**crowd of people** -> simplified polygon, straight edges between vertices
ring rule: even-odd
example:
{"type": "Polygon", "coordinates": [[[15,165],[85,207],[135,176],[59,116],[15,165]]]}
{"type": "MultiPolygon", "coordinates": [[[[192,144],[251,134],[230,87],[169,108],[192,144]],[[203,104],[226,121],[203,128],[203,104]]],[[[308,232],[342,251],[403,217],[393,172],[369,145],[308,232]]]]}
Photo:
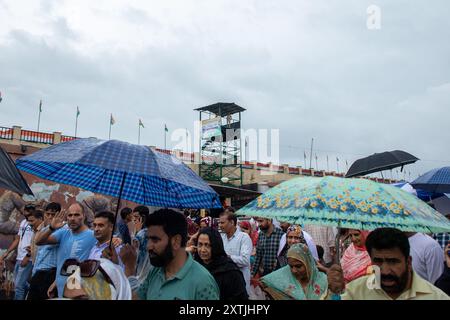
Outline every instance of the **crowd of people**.
{"type": "Polygon", "coordinates": [[[450,299],[450,243],[448,234],[407,233],[393,228],[381,228],[369,231],[309,225],[301,226],[259,217],[238,217],[232,207],[226,207],[217,219],[209,216],[207,211],[152,208],[141,206],[120,208],[120,214],[115,223],[114,204],[107,198],[97,194],[83,203],[75,202],[65,209],[57,202],[28,203],[8,191],[0,200],[2,231],[16,234],[11,244],[0,256],[3,286],[8,282],[7,272],[13,274],[15,300],[67,299],[114,300],[144,299],[149,300],[232,300],[267,299],[271,300],[368,299],[382,300],[393,299],[450,299]],[[23,216],[14,223],[9,218],[15,209],[23,216]]]}

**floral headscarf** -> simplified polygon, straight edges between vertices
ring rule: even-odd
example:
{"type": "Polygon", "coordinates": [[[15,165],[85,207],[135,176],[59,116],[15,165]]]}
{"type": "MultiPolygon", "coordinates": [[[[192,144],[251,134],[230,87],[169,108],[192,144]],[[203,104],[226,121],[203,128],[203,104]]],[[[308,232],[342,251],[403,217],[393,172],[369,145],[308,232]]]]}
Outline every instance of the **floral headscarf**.
{"type": "Polygon", "coordinates": [[[318,270],[314,259],[308,247],[304,244],[300,243],[291,246],[286,257],[295,259],[303,263],[306,268],[309,281],[306,291],[292,273],[290,266],[288,265],[269,274],[261,278],[264,289],[271,297],[277,300],[320,300],[325,294],[328,287],[327,276],[318,270]]]}

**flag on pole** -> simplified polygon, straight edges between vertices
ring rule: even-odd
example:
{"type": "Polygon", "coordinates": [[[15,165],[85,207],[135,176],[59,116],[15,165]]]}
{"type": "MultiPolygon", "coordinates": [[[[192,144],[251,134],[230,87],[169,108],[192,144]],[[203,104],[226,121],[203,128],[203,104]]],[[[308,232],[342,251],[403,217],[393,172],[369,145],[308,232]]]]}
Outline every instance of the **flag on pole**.
{"type": "Polygon", "coordinates": [[[2,97],[1,92],[0,90],[0,103],[2,101],[2,97]]]}
{"type": "Polygon", "coordinates": [[[80,111],[78,106],[77,107],[77,111],[76,116],[77,118],[80,114],[80,111]]]}
{"type": "Polygon", "coordinates": [[[165,132],[168,132],[169,131],[165,123],[165,132]]]}
{"type": "Polygon", "coordinates": [[[110,124],[113,125],[114,125],[116,121],[115,120],[113,117],[112,113],[111,112],[110,120],[110,124]]]}
{"type": "Polygon", "coordinates": [[[339,158],[337,157],[336,156],[336,161],[339,162],[339,158]]]}
{"type": "Polygon", "coordinates": [[[40,100],[39,109],[40,114],[42,111],[42,100],[40,100]]]}
{"type": "Polygon", "coordinates": [[[139,126],[143,128],[145,128],[143,123],[142,122],[140,118],[139,121],[139,126]]]}

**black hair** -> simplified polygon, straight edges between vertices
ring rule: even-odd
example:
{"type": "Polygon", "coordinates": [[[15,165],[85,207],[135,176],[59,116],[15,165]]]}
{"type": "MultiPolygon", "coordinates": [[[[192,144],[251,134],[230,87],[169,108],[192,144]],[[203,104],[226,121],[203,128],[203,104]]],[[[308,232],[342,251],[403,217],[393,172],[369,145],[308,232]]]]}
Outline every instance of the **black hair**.
{"type": "Polygon", "coordinates": [[[177,235],[181,235],[181,247],[185,247],[187,242],[188,229],[187,222],[185,217],[182,213],[169,209],[160,209],[149,215],[146,221],[146,227],[155,226],[161,226],[166,234],[170,237],[177,235]]]}
{"type": "Polygon", "coordinates": [[[228,206],[230,207],[225,208],[224,212],[229,211],[227,212],[235,213],[236,211],[234,207],[228,206]]]}
{"type": "Polygon", "coordinates": [[[35,209],[37,210],[32,210],[28,216],[28,218],[32,216],[36,218],[37,219],[41,219],[41,221],[44,217],[43,216],[43,211],[39,209],[35,209]]]}
{"type": "Polygon", "coordinates": [[[144,226],[148,227],[147,223],[146,222],[148,219],[150,213],[149,212],[149,208],[145,206],[139,205],[141,206],[138,206],[133,209],[133,213],[135,212],[139,213],[139,214],[142,218],[142,222],[144,226]]]}
{"type": "Polygon", "coordinates": [[[55,202],[50,202],[52,203],[47,204],[45,208],[45,211],[60,212],[61,210],[61,205],[59,203],[55,202]]]}
{"type": "Polygon", "coordinates": [[[120,215],[123,220],[126,220],[127,216],[131,214],[133,213],[131,212],[133,212],[131,208],[127,207],[126,207],[122,209],[121,208],[120,215]]]}
{"type": "Polygon", "coordinates": [[[378,228],[371,232],[368,236],[366,240],[366,248],[370,257],[373,249],[379,249],[377,250],[399,248],[406,260],[410,255],[410,246],[408,238],[403,232],[395,228],[378,228]]]}
{"type": "Polygon", "coordinates": [[[36,210],[36,205],[32,204],[26,204],[24,207],[24,211],[28,211],[26,212],[31,213],[35,210],[36,210]]]}
{"type": "Polygon", "coordinates": [[[316,245],[316,247],[319,259],[322,260],[323,260],[324,252],[324,250],[322,246],[318,245],[316,245]]]}
{"type": "Polygon", "coordinates": [[[233,221],[235,226],[237,226],[237,217],[235,213],[234,212],[225,210],[225,211],[220,214],[220,216],[226,216],[228,221],[233,221]]]}
{"type": "Polygon", "coordinates": [[[114,213],[113,213],[109,211],[104,211],[96,213],[94,218],[105,218],[112,224],[114,224],[114,213]]]}
{"type": "MultiPolygon", "coordinates": [[[[222,238],[219,232],[215,229],[211,227],[207,227],[200,229],[200,230],[196,239],[198,243],[199,236],[203,234],[208,235],[211,246],[211,258],[213,261],[220,257],[227,257],[227,255],[225,251],[222,238]]],[[[196,261],[201,261],[201,260],[196,252],[195,257],[196,261]]]]}

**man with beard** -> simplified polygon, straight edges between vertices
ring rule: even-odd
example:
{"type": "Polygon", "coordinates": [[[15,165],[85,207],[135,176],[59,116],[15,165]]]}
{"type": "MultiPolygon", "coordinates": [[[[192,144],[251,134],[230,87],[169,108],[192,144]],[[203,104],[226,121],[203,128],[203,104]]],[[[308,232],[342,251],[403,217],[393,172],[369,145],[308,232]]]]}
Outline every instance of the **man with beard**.
{"type": "MultiPolygon", "coordinates": [[[[146,222],[148,242],[147,246],[150,262],[154,266],[143,283],[133,295],[133,297],[145,300],[219,300],[219,290],[216,282],[212,276],[206,269],[193,259],[190,253],[186,252],[187,234],[187,223],[184,215],[173,210],[167,209],[160,209],[149,216],[146,222]]],[[[131,282],[131,277],[135,275],[137,255],[135,249],[127,243],[120,252],[120,256],[125,266],[125,273],[131,282]]]]}
{"type": "Polygon", "coordinates": [[[343,293],[344,287],[344,282],[342,270],[338,265],[333,265],[328,272],[328,281],[330,292],[341,292],[341,299],[346,300],[450,300],[449,296],[419,276],[413,271],[408,238],[402,231],[392,228],[379,228],[370,233],[366,240],[366,247],[375,270],[374,274],[361,277],[347,284],[343,293]]]}
{"type": "Polygon", "coordinates": [[[255,276],[258,274],[261,276],[267,275],[276,269],[277,261],[277,255],[281,239],[284,233],[281,229],[277,227],[273,224],[272,219],[257,218],[257,222],[259,226],[260,231],[256,248],[256,257],[254,262],[252,266],[252,275],[255,276]]]}

